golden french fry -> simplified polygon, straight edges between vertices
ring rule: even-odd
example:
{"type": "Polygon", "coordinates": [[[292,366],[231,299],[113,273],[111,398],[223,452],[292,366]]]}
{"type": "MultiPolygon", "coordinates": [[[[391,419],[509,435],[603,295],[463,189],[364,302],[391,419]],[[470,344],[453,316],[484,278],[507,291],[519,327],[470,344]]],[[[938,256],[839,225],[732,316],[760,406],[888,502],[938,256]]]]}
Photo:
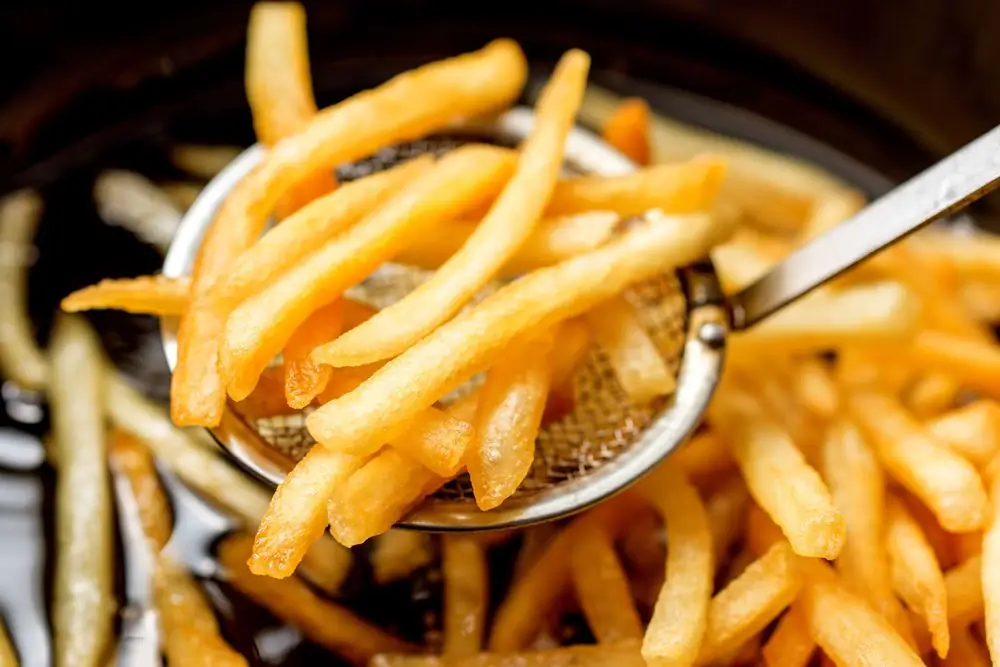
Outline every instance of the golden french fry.
{"type": "Polygon", "coordinates": [[[601,125],[601,138],[638,165],[648,165],[651,160],[650,131],[650,108],[643,98],[629,98],[621,101],[610,116],[601,125]]]}
{"type": "Polygon", "coordinates": [[[991,504],[992,516],[983,536],[982,553],[981,581],[985,620],[985,635],[991,658],[994,662],[1000,660],[1000,479],[994,479],[991,484],[991,504]]]}
{"type": "Polygon", "coordinates": [[[182,182],[174,182],[160,183],[159,187],[173,202],[176,207],[182,211],[186,211],[194,202],[200,194],[203,189],[202,183],[180,181],[182,182]]]}
{"type": "Polygon", "coordinates": [[[444,656],[459,658],[477,655],[482,649],[484,629],[488,610],[488,568],[484,546],[473,537],[447,535],[442,538],[442,565],[444,580],[444,639],[442,651],[444,656]]]}
{"type": "Polygon", "coordinates": [[[624,642],[617,644],[603,644],[595,646],[580,645],[525,652],[496,654],[482,653],[476,656],[462,658],[379,655],[370,662],[370,667],[575,667],[604,667],[611,665],[618,667],[647,667],[636,642],[624,642]]]}
{"type": "Polygon", "coordinates": [[[333,370],[329,367],[318,364],[310,358],[312,350],[318,346],[336,337],[342,329],[343,321],[343,304],[340,298],[318,309],[299,326],[288,340],[283,351],[285,378],[285,398],[290,407],[298,409],[305,408],[325,389],[333,370]]]}
{"type": "Polygon", "coordinates": [[[440,267],[433,276],[400,301],[380,311],[375,317],[326,346],[323,352],[326,362],[334,366],[357,366],[395,357],[450,318],[479,291],[515,253],[534,230],[551,196],[562,167],[564,147],[585,87],[590,58],[583,51],[571,50],[562,57],[539,99],[533,128],[520,149],[516,170],[482,221],[459,251],[440,267]]]}
{"type": "Polygon", "coordinates": [[[215,145],[180,144],[173,147],[170,152],[170,160],[176,167],[192,176],[206,180],[210,180],[233,161],[244,149],[235,146],[215,145]]]}
{"type": "Polygon", "coordinates": [[[981,341],[932,330],[923,330],[913,340],[910,346],[905,350],[906,358],[917,368],[947,374],[963,385],[983,392],[991,396],[1000,397],[1000,353],[993,342],[981,341]]]}
{"type": "MultiPolygon", "coordinates": [[[[378,362],[370,365],[355,367],[347,367],[332,369],[325,388],[317,397],[318,403],[322,405],[353,391],[370,378],[384,363],[378,362]]],[[[468,419],[471,423],[475,410],[468,419]]]]}
{"type": "Polygon", "coordinates": [[[263,372],[259,381],[253,392],[245,399],[233,405],[234,410],[241,415],[251,424],[257,420],[281,415],[294,414],[297,410],[289,406],[285,394],[285,372],[284,365],[267,367],[263,372]]]}
{"type": "Polygon", "coordinates": [[[265,288],[279,276],[302,261],[318,248],[362,220],[395,195],[407,184],[428,172],[434,164],[432,156],[421,156],[384,171],[344,184],[332,193],[316,199],[268,231],[236,260],[224,283],[218,286],[220,300],[234,306],[265,288]]]}
{"type": "Polygon", "coordinates": [[[51,377],[49,392],[58,465],[55,526],[57,539],[53,601],[54,664],[97,667],[113,639],[113,619],[115,608],[113,565],[112,509],[106,464],[107,446],[103,411],[106,403],[102,384],[105,380],[101,347],[94,332],[79,317],[62,315],[57,318],[50,343],[51,377]]]}
{"type": "MultiPolygon", "coordinates": [[[[726,558],[734,544],[739,540],[745,523],[746,510],[749,504],[749,495],[746,486],[740,478],[733,477],[714,490],[705,502],[712,536],[714,561],[717,567],[726,561],[726,558]]],[[[676,459],[672,457],[671,462],[676,465],[676,459]]],[[[682,467],[678,468],[682,470],[687,471],[682,467]]]]}
{"type": "Polygon", "coordinates": [[[961,388],[960,384],[951,376],[941,373],[931,373],[917,378],[912,387],[906,392],[904,397],[907,406],[918,418],[930,418],[938,415],[954,406],[958,393],[961,388]]]}
{"type": "Polygon", "coordinates": [[[393,529],[380,535],[376,538],[369,558],[375,581],[383,585],[409,576],[419,569],[433,562],[434,558],[430,534],[411,530],[393,529]]]}
{"type": "Polygon", "coordinates": [[[990,667],[991,662],[980,644],[968,628],[961,628],[954,631],[948,655],[940,661],[941,667],[990,667]]]}
{"type": "Polygon", "coordinates": [[[60,304],[63,311],[71,313],[90,310],[110,309],[126,311],[131,313],[164,316],[175,316],[183,314],[189,305],[191,285],[190,280],[186,278],[173,279],[160,276],[141,276],[136,278],[118,279],[105,279],[96,284],[75,291],[63,299],[60,304]]]}
{"type": "Polygon", "coordinates": [[[821,432],[814,417],[800,403],[794,391],[791,378],[794,371],[793,367],[776,359],[768,361],[769,373],[761,373],[759,360],[751,366],[745,366],[742,359],[733,359],[734,370],[733,377],[738,378],[758,400],[765,413],[790,437],[796,446],[803,454],[810,465],[816,466],[821,432]]]}
{"type": "Polygon", "coordinates": [[[876,391],[857,391],[848,396],[846,402],[849,410],[867,436],[887,472],[931,509],[944,528],[952,532],[967,532],[982,527],[985,521],[987,508],[986,492],[976,470],[968,461],[943,446],[936,443],[895,398],[876,391]]]}
{"type": "Polygon", "coordinates": [[[8,635],[5,625],[0,621],[0,667],[19,667],[19,663],[16,651],[8,635]]]}
{"type": "Polygon", "coordinates": [[[893,589],[887,545],[884,540],[886,496],[884,475],[872,449],[853,425],[841,419],[828,429],[822,445],[822,470],[835,504],[844,516],[846,531],[844,546],[835,564],[845,586],[854,593],[866,600],[911,644],[913,640],[908,618],[893,589]]]}
{"type": "Polygon", "coordinates": [[[93,196],[99,215],[106,224],[125,228],[141,240],[154,246],[163,253],[168,249],[181,222],[181,212],[165,191],[140,174],[122,170],[109,170],[101,173],[94,182],[93,196]]]}
{"type": "Polygon", "coordinates": [[[890,498],[887,508],[885,536],[886,546],[889,557],[893,587],[909,608],[917,612],[927,625],[931,633],[933,647],[940,658],[947,655],[950,641],[946,606],[946,591],[944,579],[933,550],[921,531],[919,524],[909,515],[904,505],[895,498],[890,498]]]}
{"type": "Polygon", "coordinates": [[[924,664],[913,650],[885,619],[873,611],[861,600],[834,581],[813,581],[805,585],[797,600],[801,607],[813,638],[826,654],[838,664],[868,665],[920,666],[924,664]]]}
{"type": "Polygon", "coordinates": [[[1000,452],[1000,403],[990,399],[980,399],[967,405],[939,416],[927,422],[926,427],[930,434],[940,442],[964,457],[981,470],[1000,452]]]}
{"type": "Polygon", "coordinates": [[[144,533],[157,552],[163,549],[170,537],[173,526],[173,518],[169,502],[164,494],[149,450],[131,436],[118,430],[113,434],[109,447],[109,465],[127,478],[138,505],[139,515],[144,533]]]}
{"type": "Polygon", "coordinates": [[[703,644],[698,655],[698,664],[711,664],[720,657],[739,650],[742,645],[760,632],[792,602],[799,590],[799,579],[794,563],[795,556],[785,541],[775,545],[762,556],[750,564],[745,571],[713,597],[708,612],[708,623],[703,644]]]}
{"type": "Polygon", "coordinates": [[[556,331],[556,345],[551,356],[552,374],[552,387],[556,390],[564,390],[571,394],[573,377],[576,371],[582,363],[588,353],[592,338],[589,328],[581,318],[571,318],[561,323],[556,331]]]}
{"type": "Polygon", "coordinates": [[[844,188],[829,193],[816,201],[801,233],[800,238],[802,242],[814,239],[853,216],[864,208],[866,204],[866,197],[859,191],[848,188],[844,188]]]}
{"type": "Polygon", "coordinates": [[[746,395],[730,392],[726,395],[717,396],[709,415],[713,425],[723,433],[740,468],[752,497],[777,522],[799,555],[832,559],[838,557],[846,535],[844,519],[817,472],[809,465],[786,433],[761,414],[755,400],[746,395]]]}
{"type": "MultiPolygon", "coordinates": [[[[542,219],[516,252],[499,270],[500,275],[516,275],[554,264],[597,248],[610,238],[619,221],[619,215],[609,212],[595,211],[577,215],[554,218],[542,219]]],[[[477,222],[458,221],[441,225],[434,235],[424,235],[417,238],[396,256],[396,262],[429,269],[436,269],[445,263],[462,248],[475,231],[477,222]]]]}
{"type": "Polygon", "coordinates": [[[695,489],[680,472],[672,467],[669,461],[659,467],[641,483],[641,489],[662,515],[666,524],[667,548],[666,577],[643,641],[642,654],[647,664],[653,667],[664,667],[668,665],[693,664],[697,658],[706,632],[713,581],[712,542],[706,510],[695,489]]]}
{"type": "Polygon", "coordinates": [[[32,324],[27,311],[27,273],[32,259],[33,241],[42,210],[42,201],[34,191],[23,190],[0,199],[0,247],[4,248],[0,256],[0,321],[4,322],[0,330],[0,375],[27,389],[37,390],[45,387],[49,364],[35,341],[32,324]]]}
{"type": "Polygon", "coordinates": [[[153,579],[155,604],[163,634],[162,641],[163,651],[170,665],[182,665],[194,667],[245,667],[248,663],[241,655],[225,643],[221,636],[214,612],[195,580],[177,564],[165,556],[160,556],[153,579]]]}
{"type": "Polygon", "coordinates": [[[902,499],[910,514],[920,526],[921,530],[934,550],[937,560],[943,569],[949,568],[960,562],[955,547],[954,536],[945,531],[931,510],[915,496],[900,489],[896,489],[896,495],[902,499]]]}
{"type": "MultiPolygon", "coordinates": [[[[321,444],[334,449],[345,447],[378,447],[379,439],[447,393],[453,386],[493,359],[510,340],[536,327],[551,325],[579,313],[621,291],[627,285],[702,257],[721,232],[709,217],[662,219],[640,226],[602,248],[550,268],[540,269],[506,286],[436,330],[400,356],[393,359],[356,390],[319,408],[306,419],[309,431],[321,444]],[[390,408],[384,401],[387,396],[400,396],[390,408]],[[415,376],[423,378],[417,387],[412,381],[415,376]]],[[[326,360],[320,347],[313,355],[320,362],[326,360]]]]}
{"type": "Polygon", "coordinates": [[[681,446],[671,456],[672,463],[684,472],[692,480],[710,479],[717,475],[735,468],[736,464],[729,447],[717,431],[709,430],[704,430],[693,436],[691,440],[681,446]]]}
{"type": "Polygon", "coordinates": [[[607,357],[616,377],[629,398],[640,404],[647,403],[657,397],[671,395],[676,389],[676,380],[656,346],[641,325],[631,305],[620,295],[598,305],[587,314],[587,321],[595,341],[607,357]]]}
{"type": "Polygon", "coordinates": [[[549,358],[554,342],[554,332],[549,330],[518,344],[508,346],[504,356],[489,370],[486,381],[478,392],[473,441],[466,453],[465,458],[477,505],[483,510],[493,509],[514,493],[528,472],[534,459],[535,444],[551,382],[552,370],[549,358]]]}
{"type": "Polygon", "coordinates": [[[612,211],[623,217],[636,216],[654,209],[670,214],[694,213],[709,210],[726,174],[726,161],[713,156],[703,156],[684,162],[654,166],[626,175],[614,177],[579,176],[558,181],[545,212],[551,216],[570,215],[589,211],[612,211]]]}
{"type": "Polygon", "coordinates": [[[981,575],[983,567],[983,558],[978,555],[948,570],[945,574],[945,583],[947,595],[946,606],[950,628],[965,627],[984,617],[984,599],[981,575]]]}
{"type": "Polygon", "coordinates": [[[779,622],[776,628],[762,648],[762,654],[764,662],[767,667],[806,667],[809,663],[816,650],[816,644],[809,633],[809,629],[805,618],[798,605],[793,604],[789,610],[779,622]]]}
{"type": "MultiPolygon", "coordinates": [[[[428,231],[437,221],[453,218],[472,202],[492,196],[502,185],[513,166],[513,157],[501,149],[483,145],[467,145],[448,154],[437,162],[434,167],[408,184],[384,205],[352,228],[328,241],[281,275],[260,292],[246,300],[229,315],[220,352],[220,363],[229,395],[238,400],[249,394],[261,372],[281,349],[293,331],[318,307],[340,296],[349,287],[359,282],[384,261],[391,258],[414,237],[428,231]]],[[[324,357],[314,356],[317,361],[328,362],[324,357]]],[[[351,330],[360,330],[367,322],[351,330]]]]}
{"type": "Polygon", "coordinates": [[[496,613],[489,643],[489,650],[504,653],[522,650],[535,638],[545,619],[571,583],[570,564],[577,533],[585,525],[597,525],[608,529],[613,537],[619,535],[628,525],[627,517],[631,517],[643,504],[634,496],[626,492],[596,507],[545,543],[537,557],[524,568],[522,574],[516,578],[496,613]]]}
{"type": "Polygon", "coordinates": [[[253,538],[248,535],[236,535],[223,540],[218,549],[219,563],[226,569],[230,583],[241,592],[278,617],[297,628],[313,642],[357,664],[363,664],[379,651],[412,652],[417,649],[359,618],[345,608],[318,597],[303,583],[295,578],[279,580],[252,574],[245,564],[252,550],[253,538]]]}
{"type": "Polygon", "coordinates": [[[576,533],[570,560],[571,575],[576,596],[592,631],[599,643],[613,643],[625,640],[640,640],[643,635],[643,626],[631,594],[626,574],[616,553],[610,535],[601,526],[589,524],[580,528],[576,533]]]}
{"type": "Polygon", "coordinates": [[[909,251],[925,261],[942,261],[955,270],[960,278],[966,280],[979,280],[989,283],[996,283],[1000,277],[1000,240],[996,235],[980,231],[972,234],[956,233],[950,230],[926,230],[909,241],[909,251]]]}
{"type": "Polygon", "coordinates": [[[959,285],[958,290],[958,298],[970,317],[982,322],[993,323],[1000,321],[1000,285],[984,282],[969,282],[959,285]]]}
{"type": "Polygon", "coordinates": [[[793,379],[794,392],[800,403],[816,416],[823,419],[833,418],[838,412],[840,404],[839,391],[830,370],[823,361],[817,358],[806,358],[794,364],[793,379]]]}

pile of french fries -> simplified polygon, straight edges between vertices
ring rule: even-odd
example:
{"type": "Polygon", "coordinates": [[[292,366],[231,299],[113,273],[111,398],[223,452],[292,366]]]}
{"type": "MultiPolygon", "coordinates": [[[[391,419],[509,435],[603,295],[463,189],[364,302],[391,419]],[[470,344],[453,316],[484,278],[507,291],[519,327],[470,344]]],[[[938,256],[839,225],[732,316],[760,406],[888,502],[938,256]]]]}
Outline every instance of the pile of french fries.
{"type": "MultiPolygon", "coordinates": [[[[433,133],[462,117],[494,113],[515,100],[527,76],[523,54],[509,41],[408,73],[320,112],[312,99],[302,8],[294,4],[260,3],[251,12],[246,84],[259,140],[271,148],[264,162],[234,190],[208,232],[191,279],[148,277],[103,282],[66,297],[64,309],[115,308],[182,319],[171,423],[110,370],[83,322],[66,317],[57,325],[48,357],[35,348],[24,309],[24,266],[3,264],[4,317],[0,362],[4,375],[29,388],[48,388],[54,409],[60,543],[55,606],[57,652],[95,666],[110,640],[110,526],[104,460],[129,475],[144,508],[147,537],[160,549],[170,534],[170,517],[149,458],[155,456],[258,530],[224,540],[218,555],[236,586],[318,643],[358,664],[383,666],[630,665],[986,665],[1000,661],[1000,353],[990,327],[1000,316],[1000,241],[985,234],[930,230],[875,257],[749,332],[730,337],[726,373],[698,434],[634,488],[557,528],[434,538],[389,530],[415,504],[464,469],[485,512],[514,494],[531,464],[537,431],[572,403],[574,371],[592,346],[607,357],[627,398],[639,404],[672,394],[676,380],[621,293],[629,285],[711,254],[724,287],[732,292],[751,282],[791,251],[863,208],[865,196],[810,165],[655,116],[641,99],[623,100],[586,84],[588,57],[577,50],[564,55],[538,101],[534,131],[516,152],[473,144],[436,159],[427,156],[343,185],[333,181],[333,168],[389,145],[433,133]],[[371,562],[381,583],[405,576],[439,557],[444,581],[442,642],[422,649],[390,636],[291,576],[297,569],[334,596],[351,558],[319,538],[327,528],[347,547],[375,538],[371,562]],[[249,420],[307,409],[314,445],[270,500],[178,427],[218,425],[227,400],[249,420]],[[633,177],[561,179],[562,145],[577,115],[642,167],[633,177]],[[389,260],[435,270],[428,281],[398,303],[378,311],[349,299],[343,293],[389,260]],[[522,543],[508,590],[490,590],[489,551],[510,538],[522,543]],[[580,610],[596,642],[561,647],[559,619],[580,610]],[[485,384],[447,407],[437,402],[473,375],[485,371],[485,384]],[[509,285],[467,308],[481,288],[496,277],[517,277],[509,285]],[[260,236],[272,213],[280,223],[260,236]],[[106,416],[117,430],[108,443],[106,416]]],[[[157,570],[158,603],[169,664],[245,664],[221,639],[209,608],[188,574],[164,558],[157,570]]],[[[19,194],[0,207],[4,239],[28,248],[38,201],[19,194]]],[[[179,150],[176,161],[206,179],[232,158],[232,150],[179,150]]]]}

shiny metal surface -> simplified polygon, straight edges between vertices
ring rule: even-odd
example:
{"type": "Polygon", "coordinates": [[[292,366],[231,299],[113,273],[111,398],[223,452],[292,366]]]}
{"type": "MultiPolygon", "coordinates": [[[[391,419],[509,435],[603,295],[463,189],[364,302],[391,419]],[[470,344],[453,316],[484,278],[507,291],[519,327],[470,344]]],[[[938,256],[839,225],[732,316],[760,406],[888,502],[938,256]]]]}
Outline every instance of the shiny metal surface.
{"type": "Polygon", "coordinates": [[[740,330],[751,326],[868,257],[930,223],[961,210],[1000,185],[1000,125],[878,199],[856,215],[794,252],[757,281],[730,298],[734,330],[740,330]]]}

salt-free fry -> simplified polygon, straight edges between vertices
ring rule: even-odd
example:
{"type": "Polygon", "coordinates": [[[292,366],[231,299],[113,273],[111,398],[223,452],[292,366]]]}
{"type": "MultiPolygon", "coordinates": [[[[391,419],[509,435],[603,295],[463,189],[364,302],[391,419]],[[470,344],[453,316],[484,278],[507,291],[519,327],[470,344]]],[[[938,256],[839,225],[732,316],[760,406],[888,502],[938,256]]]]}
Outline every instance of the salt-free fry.
{"type": "Polygon", "coordinates": [[[190,303],[191,282],[186,278],[168,278],[161,276],[141,276],[141,277],[122,279],[106,279],[96,284],[75,291],[63,299],[60,304],[63,311],[72,313],[90,310],[113,309],[138,314],[154,315],[164,317],[182,315],[190,303]]]}

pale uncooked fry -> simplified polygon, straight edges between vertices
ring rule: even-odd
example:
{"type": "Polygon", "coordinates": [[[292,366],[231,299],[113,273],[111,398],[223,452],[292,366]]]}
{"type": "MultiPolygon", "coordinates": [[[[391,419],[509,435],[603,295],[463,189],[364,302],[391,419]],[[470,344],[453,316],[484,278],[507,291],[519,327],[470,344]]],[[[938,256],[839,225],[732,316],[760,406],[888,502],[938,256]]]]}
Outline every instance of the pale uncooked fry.
{"type": "Polygon", "coordinates": [[[70,313],[90,310],[113,309],[138,314],[148,314],[162,317],[182,315],[186,310],[190,301],[190,280],[186,278],[169,278],[159,275],[120,279],[105,279],[96,284],[75,291],[63,299],[60,304],[63,311],[70,313]]]}
{"type": "MultiPolygon", "coordinates": [[[[749,501],[749,495],[746,486],[739,477],[733,477],[714,490],[705,502],[713,539],[713,551],[716,567],[725,562],[732,547],[739,539],[745,523],[745,516],[749,501]]],[[[687,475],[687,469],[681,468],[687,475]]],[[[673,464],[677,459],[671,459],[673,464]]]]}
{"type": "Polygon", "coordinates": [[[611,537],[607,531],[598,525],[588,524],[577,531],[571,554],[570,564],[573,584],[577,600],[582,608],[590,629],[600,643],[613,643],[625,640],[640,640],[643,635],[643,626],[631,594],[627,576],[617,555],[611,537]]]}
{"type": "Polygon", "coordinates": [[[589,512],[546,542],[540,553],[515,580],[497,611],[489,642],[489,650],[504,653],[522,650],[530,644],[544,625],[547,617],[570,584],[571,578],[569,564],[579,527],[591,523],[606,528],[614,538],[629,525],[629,521],[644,504],[632,495],[627,493],[619,495],[589,512]]]}
{"type": "Polygon", "coordinates": [[[626,175],[611,177],[586,176],[574,177],[559,181],[545,210],[547,215],[555,216],[576,214],[594,210],[612,211],[623,217],[637,216],[654,209],[670,214],[683,214],[709,210],[726,174],[726,161],[717,157],[705,156],[682,162],[651,167],[626,175]]]}
{"type": "Polygon", "coordinates": [[[19,667],[19,663],[16,651],[9,637],[4,623],[0,620],[0,667],[19,667]]]}
{"type": "MultiPolygon", "coordinates": [[[[220,333],[224,330],[226,312],[196,301],[232,269],[236,259],[256,241],[279,199],[318,171],[371,154],[383,146],[422,136],[443,126],[456,117],[475,116],[502,108],[518,95],[526,76],[526,62],[518,46],[510,41],[497,41],[478,52],[432,64],[399,76],[375,89],[355,96],[320,112],[303,131],[278,142],[258,167],[235,186],[215,218],[199,248],[194,275],[195,307],[182,319],[178,335],[178,358],[172,381],[171,404],[172,416],[176,424],[213,426],[220,422],[225,403],[225,385],[218,365],[220,333]]],[[[279,342],[270,356],[281,349],[279,342]]]]}
{"type": "Polygon", "coordinates": [[[26,389],[37,390],[45,387],[47,375],[47,362],[34,339],[33,328],[27,309],[27,275],[32,259],[34,235],[42,212],[42,201],[35,192],[23,190],[0,199],[0,374],[26,389]]]}
{"type": "Polygon", "coordinates": [[[483,510],[493,509],[514,493],[529,471],[534,458],[535,444],[552,378],[552,367],[549,360],[554,342],[554,332],[550,329],[530,339],[507,347],[504,355],[489,371],[485,382],[478,392],[473,440],[464,457],[478,507],[483,510]]]}
{"type": "Polygon", "coordinates": [[[932,330],[923,330],[913,339],[912,343],[905,351],[906,358],[917,368],[949,375],[965,386],[982,391],[994,397],[1000,398],[1000,351],[993,342],[981,341],[932,330]]]}
{"type": "Polygon", "coordinates": [[[249,663],[222,639],[214,612],[195,580],[180,566],[165,556],[160,556],[153,579],[155,604],[163,634],[162,649],[170,667],[244,667],[249,663]]]}
{"type": "Polygon", "coordinates": [[[343,328],[343,302],[338,299],[314,311],[294,332],[286,344],[282,354],[285,372],[285,396],[289,406],[298,409],[305,408],[325,389],[332,371],[330,367],[318,364],[309,357],[314,348],[336,337],[343,328]]]}
{"type": "Polygon", "coordinates": [[[995,662],[1000,661],[1000,477],[992,481],[990,490],[992,517],[983,537],[981,578],[985,620],[985,633],[991,659],[995,662]]]}
{"type": "MultiPolygon", "coordinates": [[[[251,392],[261,372],[279,352],[293,331],[319,306],[341,296],[346,289],[360,282],[383,262],[391,258],[414,237],[429,232],[438,221],[453,219],[474,202],[492,197],[502,186],[514,165],[512,155],[496,147],[470,144],[448,153],[429,170],[407,184],[383,206],[344,233],[329,240],[232,311],[224,327],[225,336],[220,352],[220,364],[229,395],[238,401],[251,392]]],[[[329,344],[315,350],[313,359],[325,363],[329,361],[316,354],[327,349],[329,344]]],[[[378,312],[372,319],[351,330],[356,332],[379,316],[378,312]]],[[[218,312],[224,312],[227,300],[223,299],[218,312]]]]}
{"type": "Polygon", "coordinates": [[[711,664],[719,658],[739,650],[742,645],[760,632],[790,604],[798,592],[800,583],[794,562],[796,558],[785,541],[775,545],[769,551],[749,565],[745,571],[713,597],[708,612],[708,621],[704,642],[698,655],[698,664],[711,664]]]}
{"type": "Polygon", "coordinates": [[[766,667],[807,667],[816,649],[816,645],[809,633],[809,629],[805,619],[798,605],[793,604],[787,613],[782,617],[774,631],[762,648],[762,656],[766,667]]]}
{"type": "Polygon", "coordinates": [[[980,399],[930,420],[926,424],[929,433],[939,441],[963,456],[980,469],[986,466],[1000,450],[1000,403],[990,399],[980,399]]]}
{"type": "Polygon", "coordinates": [[[156,552],[161,551],[170,538],[173,526],[173,518],[169,502],[164,494],[152,457],[148,449],[131,436],[120,431],[115,431],[109,447],[109,465],[119,474],[123,475],[127,478],[136,501],[143,532],[152,544],[156,552]]]}
{"type": "Polygon", "coordinates": [[[603,140],[628,157],[639,165],[649,165],[651,158],[650,131],[650,108],[643,98],[627,98],[622,101],[601,125],[601,136],[603,140]]]}
{"type": "Polygon", "coordinates": [[[171,199],[179,210],[186,211],[194,202],[201,193],[204,187],[201,183],[191,182],[170,182],[158,184],[159,186],[171,199]]]}
{"type": "Polygon", "coordinates": [[[551,196],[562,167],[564,147],[585,87],[591,58],[583,51],[571,50],[562,57],[538,101],[533,128],[521,146],[516,169],[488,212],[464,245],[427,280],[401,300],[382,310],[370,320],[326,346],[323,352],[326,363],[335,366],[357,366],[395,357],[454,315],[479,291],[516,252],[535,229],[551,196]]]}
{"type": "MultiPolygon", "coordinates": [[[[334,449],[346,446],[378,446],[381,437],[447,393],[456,383],[474,374],[482,365],[488,365],[511,339],[539,326],[548,326],[577,314],[623,290],[627,285],[702,257],[722,232],[709,217],[662,218],[639,226],[600,249],[549,268],[537,270],[508,285],[444,325],[386,365],[354,391],[319,408],[306,419],[309,430],[318,441],[334,449]],[[387,395],[401,397],[388,410],[385,401],[387,395]],[[412,381],[416,376],[423,380],[416,384],[412,381]]],[[[313,356],[320,361],[326,360],[318,349],[313,356]]]]}
{"type": "Polygon", "coordinates": [[[474,537],[455,535],[445,535],[442,539],[442,566],[444,581],[444,637],[442,650],[443,656],[460,658],[476,655],[481,651],[488,607],[489,581],[485,549],[482,543],[474,537]]]}
{"type": "Polygon", "coordinates": [[[795,393],[800,403],[817,416],[824,419],[829,419],[835,416],[839,409],[840,400],[837,386],[833,379],[831,371],[821,359],[815,358],[808,358],[795,362],[792,381],[795,393]]]}
{"type": "Polygon", "coordinates": [[[81,318],[63,315],[57,318],[50,343],[51,377],[49,396],[59,469],[56,484],[56,517],[55,576],[53,604],[54,653],[56,665],[98,667],[113,638],[113,617],[115,609],[113,566],[112,508],[106,464],[107,445],[103,411],[106,403],[102,384],[105,372],[100,345],[96,336],[81,318]]]}
{"type": "Polygon", "coordinates": [[[953,631],[951,644],[947,657],[940,661],[941,667],[990,667],[991,662],[983,648],[972,634],[969,628],[961,628],[953,631]]]}
{"type": "Polygon", "coordinates": [[[637,642],[623,642],[618,644],[579,645],[531,651],[496,654],[486,653],[463,658],[402,656],[390,655],[378,655],[369,663],[369,667],[609,667],[646,667],[637,642]]]}
{"type": "Polygon", "coordinates": [[[946,605],[946,589],[943,575],[933,550],[921,531],[920,527],[897,499],[891,497],[887,508],[885,538],[891,569],[893,587],[910,609],[916,611],[930,629],[933,647],[939,657],[947,656],[950,641],[946,605]]]}
{"type": "Polygon", "coordinates": [[[411,530],[393,529],[377,537],[369,558],[376,583],[385,584],[408,577],[417,570],[431,563],[434,557],[430,534],[411,530]]]}
{"type": "Polygon", "coordinates": [[[912,339],[920,327],[921,302],[913,292],[902,283],[887,281],[833,291],[825,291],[809,295],[746,332],[735,335],[731,341],[738,351],[745,346],[751,350],[778,349],[783,353],[820,351],[853,345],[897,344],[912,339]]]}
{"type": "Polygon", "coordinates": [[[156,247],[163,253],[168,249],[181,222],[182,213],[167,194],[155,184],[139,174],[130,171],[110,170],[99,175],[94,186],[94,198],[99,214],[106,224],[124,227],[142,240],[156,247]]]}
{"type": "Polygon", "coordinates": [[[243,149],[236,146],[189,144],[178,144],[170,150],[170,160],[178,168],[194,177],[209,181],[239,156],[243,149]]]}
{"type": "Polygon", "coordinates": [[[886,544],[884,540],[886,495],[884,474],[872,449],[853,425],[842,419],[829,426],[822,445],[821,456],[823,474],[835,504],[844,517],[846,531],[844,545],[835,565],[845,585],[856,594],[865,599],[906,639],[913,642],[908,618],[893,589],[886,544]]]}
{"type": "Polygon", "coordinates": [[[632,306],[622,297],[618,296],[608,300],[587,312],[587,321],[595,341],[607,357],[616,377],[628,396],[638,404],[645,404],[657,397],[671,395],[676,389],[676,380],[653,341],[644,330],[637,317],[632,306]]]}
{"type": "Polygon", "coordinates": [[[931,509],[945,529],[954,532],[967,532],[982,527],[986,519],[987,497],[979,476],[972,464],[942,445],[937,444],[926,431],[900,404],[898,400],[886,394],[873,391],[863,392],[857,391],[849,395],[846,400],[849,410],[869,439],[887,472],[931,509]]]}
{"type": "MultiPolygon", "coordinates": [[[[542,219],[531,234],[498,272],[503,275],[516,275],[554,264],[597,248],[609,239],[619,221],[619,216],[611,212],[596,211],[571,216],[542,219]]],[[[439,226],[433,235],[423,235],[418,237],[395,258],[397,262],[428,269],[435,269],[441,266],[465,244],[476,228],[476,222],[458,221],[439,226]]]]}
{"type": "Polygon", "coordinates": [[[845,529],[844,520],[819,475],[804,459],[802,454],[784,431],[762,414],[756,401],[747,395],[732,390],[720,392],[709,413],[711,423],[723,433],[740,468],[752,497],[778,523],[798,555],[834,559],[840,553],[844,540],[845,529]]]}
{"type": "Polygon", "coordinates": [[[833,658],[837,664],[852,665],[865,665],[922,666],[924,663],[883,617],[874,612],[861,600],[834,581],[814,581],[805,585],[798,599],[813,637],[825,653],[833,658]]]}
{"type": "Polygon", "coordinates": [[[345,608],[318,597],[302,582],[296,578],[280,580],[253,575],[247,568],[246,562],[251,553],[253,538],[248,535],[236,535],[223,540],[218,549],[219,562],[226,570],[230,582],[238,590],[282,620],[297,628],[313,642],[357,664],[363,664],[379,651],[412,652],[418,649],[361,619],[345,608]]]}
{"type": "Polygon", "coordinates": [[[667,545],[666,577],[643,640],[642,653],[648,665],[655,667],[695,664],[706,632],[713,580],[712,541],[707,514],[695,488],[669,462],[659,467],[642,482],[642,491],[663,516],[666,525],[667,545]]]}

